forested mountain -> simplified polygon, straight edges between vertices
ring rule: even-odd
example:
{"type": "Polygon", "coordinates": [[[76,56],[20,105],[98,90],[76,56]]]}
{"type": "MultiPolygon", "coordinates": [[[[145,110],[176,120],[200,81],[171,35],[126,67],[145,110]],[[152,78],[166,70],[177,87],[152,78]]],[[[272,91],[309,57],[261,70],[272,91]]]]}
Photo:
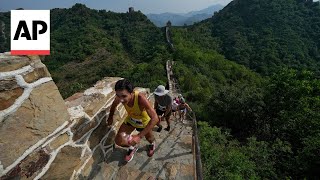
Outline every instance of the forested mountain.
{"type": "Polygon", "coordinates": [[[319,61],[320,9],[319,4],[308,1],[282,0],[234,0],[213,17],[189,27],[171,28],[172,41],[176,48],[173,56],[178,65],[174,72],[177,77],[182,90],[197,114],[197,118],[207,121],[199,124],[202,157],[206,179],[267,179],[318,179],[320,175],[319,171],[320,165],[319,151],[320,147],[320,96],[319,61]],[[261,74],[262,76],[249,72],[247,67],[261,74]],[[223,56],[239,64],[235,64],[226,61],[223,56]],[[238,65],[243,64],[246,68],[238,65]]]}
{"type": "Polygon", "coordinates": [[[69,87],[75,87],[72,93],[84,88],[83,85],[88,86],[105,76],[117,76],[126,77],[136,82],[136,85],[148,87],[154,87],[159,83],[165,84],[165,62],[168,56],[167,48],[163,32],[151,23],[141,12],[123,13],[118,13],[92,10],[87,8],[83,5],[78,4],[70,9],[54,9],[51,14],[52,28],[52,55],[45,60],[59,86],[65,89],[69,87]],[[64,66],[60,65],[61,61],[66,62],[64,66]]]}
{"type": "Polygon", "coordinates": [[[264,1],[256,0],[234,0],[212,18],[203,21],[189,30],[200,32],[198,33],[189,33],[195,35],[204,34],[205,38],[201,38],[199,42],[205,39],[207,43],[201,42],[203,47],[210,48],[213,46],[217,46],[218,51],[226,56],[226,58],[234,61],[264,74],[269,75],[280,67],[290,67],[298,69],[307,68],[319,74],[320,60],[320,6],[318,2],[293,0],[268,0],[264,1]]]}
{"type": "Polygon", "coordinates": [[[160,14],[149,14],[147,15],[150,20],[158,27],[162,27],[166,26],[166,23],[170,20],[173,24],[174,25],[180,26],[184,25],[185,21],[186,21],[187,17],[186,18],[183,14],[167,13],[162,13],[160,14]]]}
{"type": "MultiPolygon", "coordinates": [[[[95,82],[106,76],[119,76],[128,78],[135,82],[136,85],[147,87],[155,87],[159,84],[166,84],[165,63],[169,55],[164,34],[162,30],[153,25],[142,12],[121,13],[107,12],[104,10],[96,10],[90,9],[81,4],[77,4],[69,9],[51,9],[51,55],[46,57],[44,62],[49,69],[64,98],[68,97],[74,93],[92,86],[95,82]]],[[[6,22],[6,27],[10,27],[10,12],[8,13],[0,13],[0,21],[6,22]]],[[[1,51],[9,51],[9,41],[1,51]]],[[[10,42],[9,32],[7,36],[10,42]]],[[[2,42],[0,46],[3,47],[2,42]]]]}

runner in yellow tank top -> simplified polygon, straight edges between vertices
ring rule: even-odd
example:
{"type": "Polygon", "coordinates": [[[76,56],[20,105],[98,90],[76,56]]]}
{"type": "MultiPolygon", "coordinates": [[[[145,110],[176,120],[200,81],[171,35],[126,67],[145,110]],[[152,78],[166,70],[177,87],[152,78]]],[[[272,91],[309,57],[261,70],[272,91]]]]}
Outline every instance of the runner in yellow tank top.
{"type": "Polygon", "coordinates": [[[138,99],[139,93],[138,91],[134,91],[134,102],[133,107],[130,107],[126,104],[124,104],[124,106],[128,114],[128,115],[125,120],[126,125],[127,124],[129,123],[133,126],[137,128],[145,128],[151,119],[146,111],[146,110],[141,111],[139,105],[138,99]]]}
{"type": "Polygon", "coordinates": [[[110,111],[107,122],[108,125],[112,125],[114,112],[118,104],[122,103],[125,107],[128,114],[124,122],[121,126],[117,134],[115,139],[115,143],[120,146],[126,147],[130,146],[127,154],[125,157],[125,161],[130,162],[138,148],[134,146],[140,142],[141,138],[145,136],[148,141],[151,145],[148,145],[148,151],[147,153],[150,158],[154,154],[155,148],[155,139],[152,132],[152,129],[157,123],[159,121],[155,111],[146,97],[141,93],[133,91],[134,87],[128,80],[122,79],[117,82],[115,86],[116,96],[111,106],[110,111]],[[140,132],[138,135],[130,135],[135,129],[140,132]]]}

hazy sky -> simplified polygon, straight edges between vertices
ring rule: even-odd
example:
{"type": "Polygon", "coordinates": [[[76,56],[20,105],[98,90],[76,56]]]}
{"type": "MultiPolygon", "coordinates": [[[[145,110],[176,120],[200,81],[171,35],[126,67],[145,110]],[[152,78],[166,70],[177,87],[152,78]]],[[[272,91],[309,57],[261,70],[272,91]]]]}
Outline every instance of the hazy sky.
{"type": "Polygon", "coordinates": [[[113,11],[118,12],[126,12],[130,6],[133,6],[135,10],[139,10],[146,14],[149,13],[159,13],[168,12],[183,13],[203,9],[216,4],[226,5],[233,0],[0,0],[0,11],[9,11],[13,9],[16,9],[21,7],[25,9],[41,9],[64,8],[69,8],[76,3],[81,3],[86,5],[87,7],[95,9],[104,9],[113,11]]]}

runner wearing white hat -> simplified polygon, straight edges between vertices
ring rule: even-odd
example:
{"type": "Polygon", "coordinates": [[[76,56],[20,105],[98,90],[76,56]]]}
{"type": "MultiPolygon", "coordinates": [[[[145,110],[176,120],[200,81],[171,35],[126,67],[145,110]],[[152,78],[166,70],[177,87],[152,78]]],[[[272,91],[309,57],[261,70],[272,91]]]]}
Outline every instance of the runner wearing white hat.
{"type": "Polygon", "coordinates": [[[158,116],[160,120],[157,125],[159,127],[157,131],[159,132],[162,130],[162,126],[159,122],[165,118],[167,123],[167,128],[165,128],[165,130],[170,131],[170,119],[172,108],[172,98],[168,93],[169,91],[165,89],[166,88],[162,85],[159,85],[155,90],[154,92],[155,96],[155,100],[154,107],[158,116]]]}

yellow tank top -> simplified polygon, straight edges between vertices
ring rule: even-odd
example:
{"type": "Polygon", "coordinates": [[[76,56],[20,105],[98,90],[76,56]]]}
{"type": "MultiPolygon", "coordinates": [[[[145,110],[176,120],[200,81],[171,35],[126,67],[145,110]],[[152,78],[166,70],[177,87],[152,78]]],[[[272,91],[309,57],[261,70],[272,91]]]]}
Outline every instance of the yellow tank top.
{"type": "Polygon", "coordinates": [[[134,103],[133,107],[130,107],[125,104],[124,106],[128,114],[128,115],[125,120],[125,123],[129,123],[133,126],[137,128],[145,128],[149,122],[151,118],[149,116],[146,111],[146,110],[141,111],[139,107],[138,101],[138,97],[139,93],[138,91],[134,91],[134,103]]]}

